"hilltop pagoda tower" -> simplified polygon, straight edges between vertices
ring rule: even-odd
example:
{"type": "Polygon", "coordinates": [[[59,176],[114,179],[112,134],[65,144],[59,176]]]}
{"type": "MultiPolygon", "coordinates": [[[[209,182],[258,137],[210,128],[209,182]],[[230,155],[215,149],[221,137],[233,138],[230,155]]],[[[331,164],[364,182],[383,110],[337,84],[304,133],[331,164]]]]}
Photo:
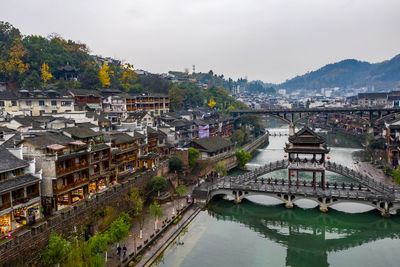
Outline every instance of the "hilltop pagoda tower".
{"type": "Polygon", "coordinates": [[[306,126],[292,136],[289,137],[289,141],[284,149],[288,156],[289,163],[288,168],[289,187],[292,185],[292,178],[296,177],[296,185],[299,185],[299,172],[312,172],[313,176],[313,182],[314,188],[317,184],[318,175],[320,179],[320,186],[325,190],[325,162],[326,154],[328,154],[329,150],[326,145],[323,137],[317,134],[307,127],[306,126]]]}

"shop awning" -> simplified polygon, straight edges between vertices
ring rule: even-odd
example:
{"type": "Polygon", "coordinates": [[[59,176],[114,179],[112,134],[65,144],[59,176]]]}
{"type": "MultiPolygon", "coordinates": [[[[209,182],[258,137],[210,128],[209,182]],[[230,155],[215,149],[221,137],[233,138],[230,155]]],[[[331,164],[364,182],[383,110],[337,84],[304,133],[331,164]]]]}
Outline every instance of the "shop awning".
{"type": "Polygon", "coordinates": [[[85,145],[87,144],[81,141],[82,140],[79,140],[72,142],[69,144],[76,145],[85,145]]]}
{"type": "Polygon", "coordinates": [[[92,103],[88,103],[86,104],[88,108],[93,109],[100,109],[101,108],[99,104],[92,103]]]}
{"type": "Polygon", "coordinates": [[[60,150],[65,148],[65,146],[57,144],[51,144],[53,145],[48,145],[47,148],[54,150],[60,150]]]}

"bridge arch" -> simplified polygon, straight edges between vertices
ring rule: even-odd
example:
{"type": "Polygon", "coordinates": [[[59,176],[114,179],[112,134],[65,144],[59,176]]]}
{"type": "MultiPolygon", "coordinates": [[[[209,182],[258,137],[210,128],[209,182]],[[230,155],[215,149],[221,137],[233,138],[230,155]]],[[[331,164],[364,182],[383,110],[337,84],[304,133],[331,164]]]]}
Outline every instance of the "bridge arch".
{"type": "MultiPolygon", "coordinates": [[[[260,115],[263,117],[272,117],[280,120],[284,122],[289,125],[290,125],[291,121],[290,120],[283,117],[279,115],[275,114],[257,114],[260,115]]],[[[250,116],[252,116],[252,114],[244,114],[239,116],[233,117],[234,121],[236,121],[244,118],[250,116]]]]}

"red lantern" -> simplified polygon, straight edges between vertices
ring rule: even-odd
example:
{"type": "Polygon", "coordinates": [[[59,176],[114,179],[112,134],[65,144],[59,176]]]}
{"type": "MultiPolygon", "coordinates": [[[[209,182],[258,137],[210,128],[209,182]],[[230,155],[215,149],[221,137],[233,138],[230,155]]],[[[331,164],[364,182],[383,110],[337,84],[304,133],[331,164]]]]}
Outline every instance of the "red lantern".
{"type": "Polygon", "coordinates": [[[390,153],[389,156],[392,157],[393,155],[394,154],[390,153]]]}
{"type": "Polygon", "coordinates": [[[293,173],[291,173],[291,176],[295,176],[295,174],[293,173]]]}
{"type": "Polygon", "coordinates": [[[328,161],[331,157],[329,156],[327,156],[328,161]]]}
{"type": "Polygon", "coordinates": [[[287,158],[287,155],[284,155],[284,158],[287,158]]]}

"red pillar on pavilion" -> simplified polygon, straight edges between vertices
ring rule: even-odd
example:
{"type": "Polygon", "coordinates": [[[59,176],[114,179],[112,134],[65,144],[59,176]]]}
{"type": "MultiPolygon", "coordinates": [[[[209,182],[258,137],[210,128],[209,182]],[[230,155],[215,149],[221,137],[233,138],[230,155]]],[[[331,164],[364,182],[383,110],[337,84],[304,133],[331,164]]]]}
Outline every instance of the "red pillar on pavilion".
{"type": "Polygon", "coordinates": [[[292,136],[289,137],[289,143],[286,144],[285,151],[288,155],[289,165],[288,172],[289,170],[289,185],[291,185],[291,177],[294,171],[296,171],[296,184],[299,185],[299,172],[313,172],[313,184],[316,185],[316,174],[321,172],[321,188],[325,189],[325,158],[329,151],[326,145],[323,137],[317,134],[308,127],[305,127],[292,136]]]}

